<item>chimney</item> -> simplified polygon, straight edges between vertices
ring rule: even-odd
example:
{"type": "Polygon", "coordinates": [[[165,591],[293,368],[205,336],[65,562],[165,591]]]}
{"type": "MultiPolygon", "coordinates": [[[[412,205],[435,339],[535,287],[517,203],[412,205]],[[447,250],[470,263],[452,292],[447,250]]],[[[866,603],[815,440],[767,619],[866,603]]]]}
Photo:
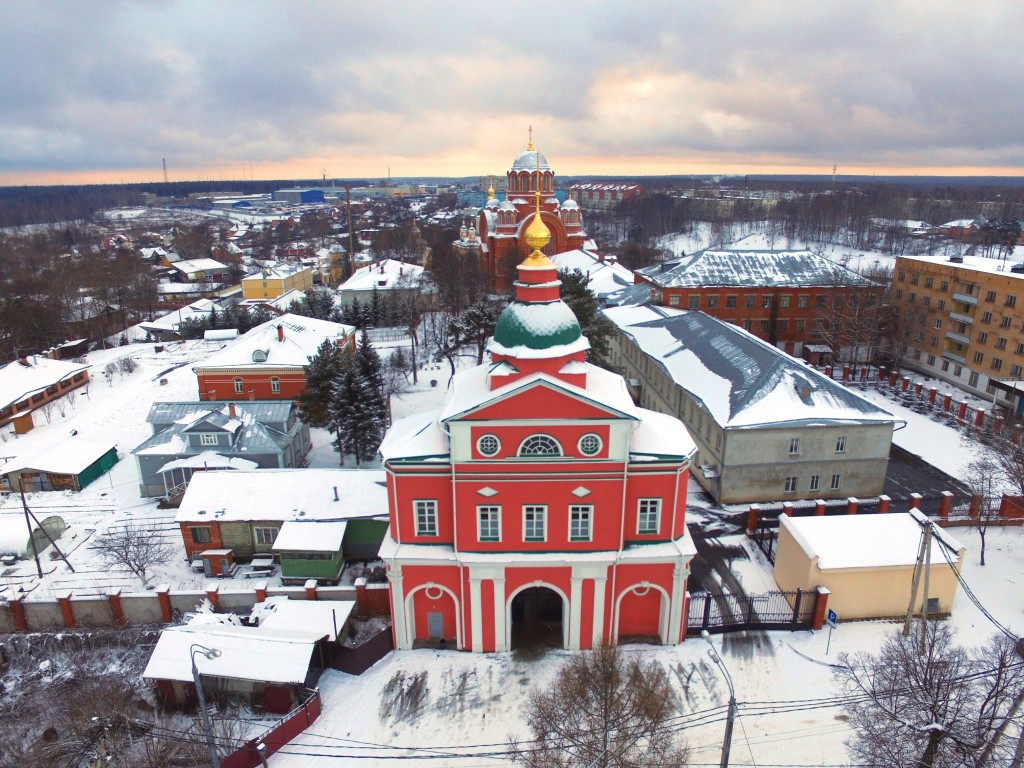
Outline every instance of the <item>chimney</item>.
{"type": "Polygon", "coordinates": [[[237,414],[236,405],[234,402],[230,402],[228,406],[229,417],[233,419],[237,418],[237,414]]]}
{"type": "Polygon", "coordinates": [[[604,263],[605,261],[605,256],[604,254],[599,252],[597,255],[598,257],[598,262],[600,263],[604,263]]]}
{"type": "Polygon", "coordinates": [[[19,362],[22,366],[29,367],[30,365],[27,354],[26,356],[19,358],[19,362]]]}
{"type": "Polygon", "coordinates": [[[284,338],[284,329],[282,324],[277,324],[277,336],[279,342],[283,342],[284,338]]]}

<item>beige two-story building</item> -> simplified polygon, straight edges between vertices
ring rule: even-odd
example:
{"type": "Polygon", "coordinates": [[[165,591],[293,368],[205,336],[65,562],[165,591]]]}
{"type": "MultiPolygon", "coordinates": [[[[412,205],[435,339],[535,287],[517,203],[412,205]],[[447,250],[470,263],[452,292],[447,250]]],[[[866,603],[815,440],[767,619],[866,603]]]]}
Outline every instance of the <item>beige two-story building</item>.
{"type": "Polygon", "coordinates": [[[640,405],[680,418],[699,448],[690,472],[719,504],[784,500],[871,497],[882,493],[894,428],[906,425],[887,411],[744,330],[703,313],[652,306],[605,309],[605,313],[620,329],[613,346],[612,363],[622,369],[640,405]]]}

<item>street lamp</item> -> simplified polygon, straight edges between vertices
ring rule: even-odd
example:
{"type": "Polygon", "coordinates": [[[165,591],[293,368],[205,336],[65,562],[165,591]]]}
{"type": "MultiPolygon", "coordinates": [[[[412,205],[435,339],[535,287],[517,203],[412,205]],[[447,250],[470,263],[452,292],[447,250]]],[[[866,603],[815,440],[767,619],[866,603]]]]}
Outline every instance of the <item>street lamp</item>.
{"type": "Polygon", "coordinates": [[[220,768],[219,762],[201,680],[200,674],[196,664],[196,655],[199,654],[210,660],[221,656],[221,650],[214,648],[209,648],[199,644],[193,644],[190,649],[192,677],[196,688],[199,706],[206,738],[210,754],[211,768],[220,768]]]}
{"type": "Polygon", "coordinates": [[[737,708],[733,683],[724,662],[718,653],[707,630],[703,630],[700,635],[709,645],[708,655],[724,675],[729,691],[729,704],[721,757],[720,768],[728,768],[734,720],[737,708]]]}

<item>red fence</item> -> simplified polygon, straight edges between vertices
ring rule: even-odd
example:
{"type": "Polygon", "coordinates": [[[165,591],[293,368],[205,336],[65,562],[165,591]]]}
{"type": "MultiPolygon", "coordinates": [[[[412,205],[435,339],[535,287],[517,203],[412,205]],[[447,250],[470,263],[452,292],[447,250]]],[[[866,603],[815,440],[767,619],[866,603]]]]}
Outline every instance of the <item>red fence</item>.
{"type": "Polygon", "coordinates": [[[240,749],[220,760],[221,768],[256,768],[262,764],[260,754],[256,747],[261,743],[266,747],[264,754],[268,756],[274,754],[316,721],[321,712],[321,703],[319,690],[314,690],[307,700],[261,736],[247,741],[240,749]]]}

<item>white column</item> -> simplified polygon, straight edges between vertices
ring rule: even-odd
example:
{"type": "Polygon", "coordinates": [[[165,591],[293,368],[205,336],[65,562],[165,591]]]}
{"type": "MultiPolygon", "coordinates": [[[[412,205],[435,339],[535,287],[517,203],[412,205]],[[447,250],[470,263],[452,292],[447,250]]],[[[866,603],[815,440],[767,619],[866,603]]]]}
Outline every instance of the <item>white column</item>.
{"type": "Polygon", "coordinates": [[[393,620],[396,642],[399,650],[410,650],[412,646],[412,640],[407,628],[405,612],[405,597],[401,565],[392,563],[388,569],[388,575],[391,585],[393,620]]]}
{"type": "Polygon", "coordinates": [[[594,647],[599,647],[603,644],[605,639],[604,634],[605,596],[606,576],[602,576],[594,579],[593,635],[593,643],[594,647]]]}
{"type": "Polygon", "coordinates": [[[470,608],[471,614],[470,618],[471,626],[471,647],[473,652],[482,652],[483,648],[482,637],[482,610],[481,587],[481,579],[471,575],[469,579],[470,589],[470,608]]]}
{"type": "Polygon", "coordinates": [[[495,651],[501,652],[508,651],[506,639],[506,620],[505,597],[505,580],[503,576],[502,577],[493,579],[494,601],[494,609],[493,613],[494,619],[495,645],[495,651]]]}
{"type": "Polygon", "coordinates": [[[683,586],[687,573],[686,565],[678,564],[674,566],[672,585],[667,643],[674,645],[679,643],[682,630],[684,594],[683,586]]]}
{"type": "Polygon", "coordinates": [[[568,649],[577,651],[580,647],[582,601],[582,587],[583,577],[572,575],[570,584],[569,607],[568,649]]]}

